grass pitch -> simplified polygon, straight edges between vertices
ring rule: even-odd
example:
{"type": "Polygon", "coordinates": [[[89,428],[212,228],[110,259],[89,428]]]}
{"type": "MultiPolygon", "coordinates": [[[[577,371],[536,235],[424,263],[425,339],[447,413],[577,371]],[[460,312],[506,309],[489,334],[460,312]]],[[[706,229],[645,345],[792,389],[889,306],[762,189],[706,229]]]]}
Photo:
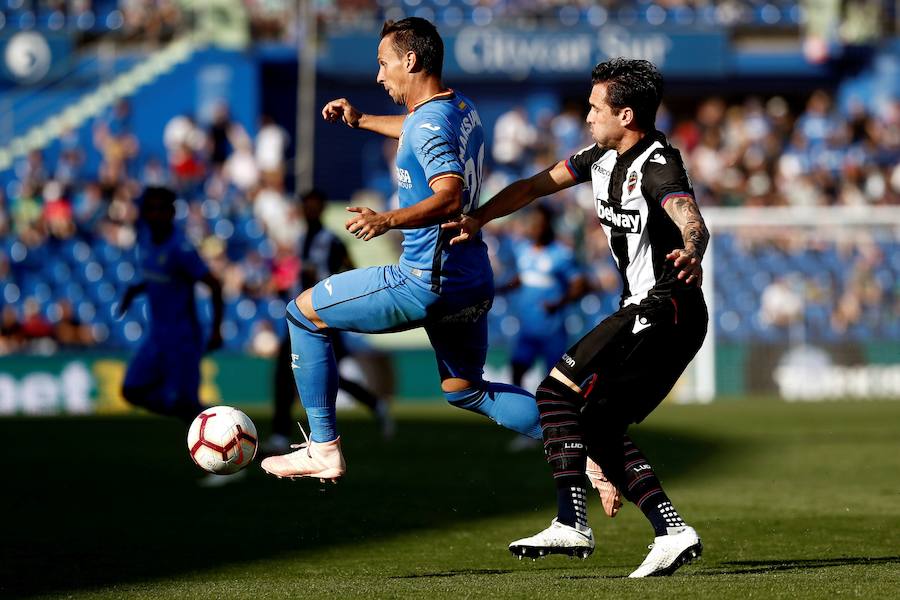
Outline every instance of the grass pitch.
{"type": "Polygon", "coordinates": [[[182,429],[176,422],[155,418],[16,419],[0,421],[7,457],[0,501],[0,597],[143,598],[641,598],[828,598],[835,596],[895,599],[900,588],[900,402],[799,405],[747,401],[703,406],[665,406],[633,430],[682,515],[699,530],[706,550],[703,559],[668,578],[634,581],[623,578],[641,562],[653,532],[634,506],[626,506],[615,520],[606,519],[595,497],[589,514],[599,547],[587,562],[554,556],[535,562],[514,560],[505,549],[509,541],[544,528],[555,513],[553,484],[539,450],[510,455],[505,449],[511,435],[480,418],[443,406],[400,409],[397,439],[385,444],[364,415],[341,415],[349,473],[338,486],[275,480],[253,465],[245,480],[216,490],[197,487],[201,475],[188,458],[182,429]]]}

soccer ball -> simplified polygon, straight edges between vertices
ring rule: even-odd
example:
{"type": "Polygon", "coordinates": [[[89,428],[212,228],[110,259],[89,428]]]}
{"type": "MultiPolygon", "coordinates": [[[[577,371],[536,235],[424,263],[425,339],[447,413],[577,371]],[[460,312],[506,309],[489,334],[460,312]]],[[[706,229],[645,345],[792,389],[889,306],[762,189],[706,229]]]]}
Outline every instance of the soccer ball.
{"type": "Polygon", "coordinates": [[[249,464],[255,456],[258,444],[257,430],[249,417],[239,410],[226,406],[215,406],[202,411],[193,421],[188,431],[187,444],[192,460],[201,468],[211,473],[225,475],[235,473],[249,464]]]}

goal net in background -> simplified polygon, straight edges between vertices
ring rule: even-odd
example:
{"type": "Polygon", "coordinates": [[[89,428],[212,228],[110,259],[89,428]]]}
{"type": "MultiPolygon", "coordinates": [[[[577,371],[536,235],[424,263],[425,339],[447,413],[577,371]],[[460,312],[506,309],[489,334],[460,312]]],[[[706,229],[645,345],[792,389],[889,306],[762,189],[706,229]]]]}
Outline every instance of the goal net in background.
{"type": "Polygon", "coordinates": [[[788,401],[814,401],[832,399],[900,398],[900,207],[806,207],[802,208],[704,208],[713,241],[704,262],[706,279],[704,286],[711,317],[707,341],[674,393],[676,401],[694,402],[741,396],[776,396],[788,401]]]}

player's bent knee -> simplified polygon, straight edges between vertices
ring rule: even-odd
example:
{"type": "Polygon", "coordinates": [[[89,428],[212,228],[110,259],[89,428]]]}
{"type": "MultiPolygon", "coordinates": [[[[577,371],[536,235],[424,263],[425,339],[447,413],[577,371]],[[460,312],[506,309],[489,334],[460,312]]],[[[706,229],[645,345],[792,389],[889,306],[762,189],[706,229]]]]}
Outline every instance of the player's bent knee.
{"type": "Polygon", "coordinates": [[[312,301],[311,290],[306,290],[286,305],[286,312],[288,321],[300,327],[310,331],[314,331],[327,328],[327,324],[319,318],[312,305],[312,301]]]}
{"type": "Polygon", "coordinates": [[[542,384],[552,381],[557,382],[580,394],[582,391],[581,387],[563,374],[557,366],[553,368],[542,384]]]}
{"type": "Polygon", "coordinates": [[[443,394],[448,403],[456,407],[478,412],[482,404],[485,394],[484,389],[473,386],[471,386],[453,390],[443,389],[443,394]]]}
{"type": "Polygon", "coordinates": [[[449,393],[458,392],[469,389],[481,388],[484,385],[477,385],[465,379],[459,378],[447,378],[442,380],[441,385],[442,390],[445,394],[449,393]]]}
{"type": "Polygon", "coordinates": [[[324,329],[329,326],[320,318],[312,304],[312,288],[302,292],[291,302],[300,312],[308,320],[319,329],[324,329]]]}

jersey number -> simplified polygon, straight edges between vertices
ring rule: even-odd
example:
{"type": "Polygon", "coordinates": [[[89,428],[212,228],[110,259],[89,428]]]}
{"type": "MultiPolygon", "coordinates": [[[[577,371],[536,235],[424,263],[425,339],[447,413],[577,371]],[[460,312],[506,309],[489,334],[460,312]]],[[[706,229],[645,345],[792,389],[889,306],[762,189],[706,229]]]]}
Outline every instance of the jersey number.
{"type": "Polygon", "coordinates": [[[482,180],[482,168],[484,153],[484,145],[482,142],[477,155],[477,159],[471,157],[466,161],[465,168],[465,183],[469,193],[467,201],[465,206],[463,206],[462,213],[466,215],[478,207],[480,196],[480,188],[482,180]]]}

